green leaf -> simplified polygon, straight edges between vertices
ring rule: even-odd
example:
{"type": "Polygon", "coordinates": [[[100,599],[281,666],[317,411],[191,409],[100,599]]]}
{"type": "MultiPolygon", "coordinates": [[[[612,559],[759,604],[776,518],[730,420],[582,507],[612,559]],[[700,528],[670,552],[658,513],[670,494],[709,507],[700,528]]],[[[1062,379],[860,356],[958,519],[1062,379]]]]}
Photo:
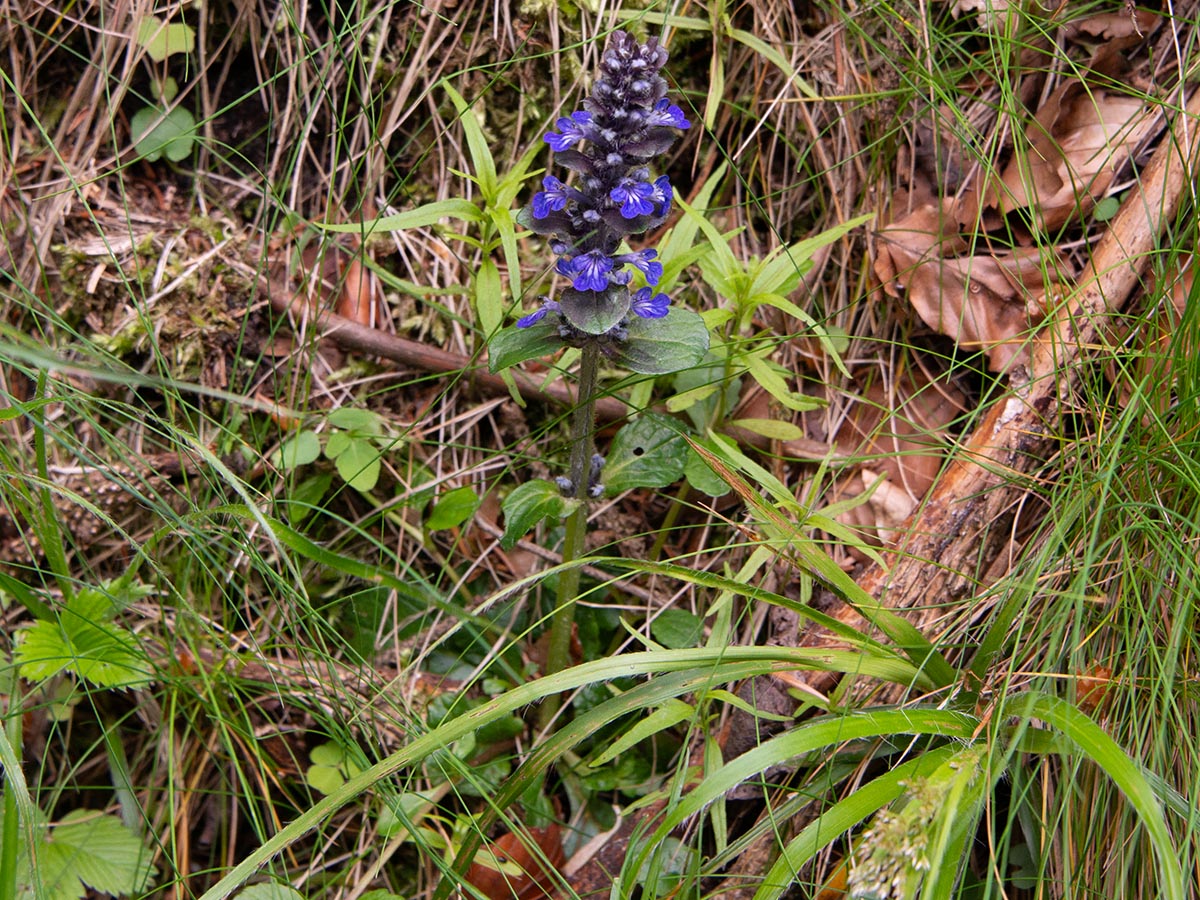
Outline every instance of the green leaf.
{"type": "Polygon", "coordinates": [[[321,451],[320,439],[313,431],[303,430],[283,443],[280,447],[272,456],[271,460],[274,465],[285,470],[290,470],[310,464],[319,458],[321,451]]]}
{"type": "Polygon", "coordinates": [[[822,100],[821,96],[794,70],[786,57],[777,49],[752,33],[739,29],[730,29],[728,34],[731,38],[740,42],[778,67],[789,80],[794,82],[799,91],[811,100],[822,100]]]}
{"type": "Polygon", "coordinates": [[[775,399],[785,407],[794,411],[804,411],[818,408],[823,405],[823,400],[793,391],[788,386],[778,367],[755,353],[742,355],[741,360],[746,366],[751,376],[775,399]]]}
{"type": "Polygon", "coordinates": [[[339,474],[350,486],[362,492],[368,492],[377,484],[381,469],[381,455],[377,448],[368,440],[356,438],[350,438],[344,450],[337,456],[335,464],[339,474]]]}
{"type": "Polygon", "coordinates": [[[1097,203],[1094,209],[1093,215],[1096,221],[1101,222],[1106,222],[1113,218],[1119,210],[1121,206],[1121,201],[1119,197],[1111,195],[1103,198],[1097,203]]]}
{"type": "Polygon", "coordinates": [[[490,150],[490,145],[472,108],[448,81],[444,80],[440,83],[454,105],[459,115],[459,120],[462,124],[467,145],[482,194],[487,204],[493,204],[497,198],[497,175],[495,163],[490,150]]]}
{"type": "Polygon", "coordinates": [[[312,223],[318,228],[326,232],[364,234],[426,227],[436,224],[443,218],[453,218],[468,222],[477,222],[483,220],[483,214],[475,203],[462,199],[450,199],[429,203],[411,210],[358,223],[312,223]]]}
{"type": "MultiPolygon", "coordinates": [[[[47,829],[44,841],[37,846],[38,875],[44,892],[35,895],[48,900],[74,900],[85,895],[85,886],[98,892],[115,896],[143,892],[158,872],[150,862],[151,855],[137,835],[123,825],[117,817],[86,810],[75,810],[66,814],[57,825],[47,829]]],[[[20,897],[34,898],[35,894],[27,857],[23,857],[18,866],[17,880],[20,897]]]]}
{"type": "Polygon", "coordinates": [[[495,372],[512,366],[527,360],[551,355],[564,346],[556,323],[544,319],[526,328],[518,328],[514,325],[493,334],[488,343],[489,353],[489,370],[495,372]]]}
{"type": "Polygon", "coordinates": [[[130,124],[131,138],[139,155],[152,163],[165,155],[170,161],[179,162],[191,154],[195,140],[195,120],[191,113],[182,107],[177,106],[166,112],[154,107],[146,107],[139,110],[133,115],[130,124]]]}
{"type": "Polygon", "coordinates": [[[450,491],[439,497],[432,510],[426,523],[427,528],[431,531],[447,530],[461,525],[472,517],[482,501],[471,486],[463,486],[450,491]]]}
{"type": "Polygon", "coordinates": [[[629,314],[631,298],[628,287],[611,283],[605,292],[581,291],[568,288],[560,293],[558,300],[562,314],[575,327],[588,334],[601,335],[611,330],[629,314]]]}
{"type": "Polygon", "coordinates": [[[617,345],[612,356],[613,360],[636,373],[654,375],[676,372],[698,364],[708,352],[709,334],[702,318],[691,310],[673,307],[663,319],[648,319],[635,316],[629,324],[626,340],[617,345]]]}
{"type": "Polygon", "coordinates": [[[344,776],[338,767],[321,764],[313,764],[306,769],[305,778],[307,784],[322,795],[327,795],[338,789],[346,780],[344,776]]]}
{"type": "Polygon", "coordinates": [[[372,411],[358,407],[344,406],[331,411],[328,416],[328,422],[332,426],[350,431],[356,431],[371,435],[378,435],[382,433],[382,425],[379,415],[372,411]]]}
{"type": "Polygon", "coordinates": [[[1160,800],[1147,779],[1145,771],[1098,725],[1075,706],[1055,696],[1034,692],[1029,698],[1018,696],[1005,705],[1005,715],[1021,715],[1042,720],[1065,735],[1070,740],[1105,773],[1122,792],[1141,820],[1155,852],[1159,875],[1157,896],[1174,900],[1182,900],[1189,895],[1186,889],[1179,853],[1166,822],[1160,800]]]}
{"type": "Polygon", "coordinates": [[[684,474],[688,482],[692,487],[713,498],[725,496],[732,489],[708,464],[702,457],[689,447],[688,457],[685,466],[684,474]]]}
{"type": "Polygon", "coordinates": [[[148,16],[139,23],[136,36],[136,42],[145,49],[148,56],[155,62],[162,62],[171,55],[192,52],[195,46],[195,31],[185,23],[176,23],[168,24],[155,16],[148,16]]]}
{"type": "Polygon", "coordinates": [[[682,609],[668,608],[651,621],[651,633],[655,640],[668,649],[681,649],[695,647],[699,645],[703,636],[703,620],[692,613],[682,609]]]}
{"type": "Polygon", "coordinates": [[[694,706],[676,698],[671,698],[664,701],[661,706],[645,718],[627,730],[618,738],[610,744],[596,758],[589,761],[588,766],[593,769],[603,766],[632,748],[645,738],[690,719],[697,713],[694,706]]]}
{"type": "Polygon", "coordinates": [[[354,436],[349,432],[341,431],[337,431],[330,434],[327,438],[324,451],[327,458],[331,460],[336,460],[355,440],[354,436]]]}
{"type": "Polygon", "coordinates": [[[475,308],[480,328],[485,336],[494,334],[499,330],[504,316],[504,307],[502,287],[499,271],[496,263],[489,258],[484,258],[473,281],[475,308]]]}
{"type": "Polygon", "coordinates": [[[274,881],[267,881],[250,885],[238,894],[238,900],[305,900],[304,896],[289,885],[274,881]]]}
{"type": "Polygon", "coordinates": [[[603,474],[606,491],[613,494],[640,487],[664,487],[678,481],[683,475],[688,446],[676,421],[662,414],[650,412],[640,416],[634,421],[622,427],[613,440],[603,474]]]}
{"type": "Polygon", "coordinates": [[[299,525],[320,507],[320,503],[327,493],[332,482],[332,474],[328,472],[319,472],[301,481],[287,492],[284,499],[288,520],[292,525],[299,525]]]}
{"type": "Polygon", "coordinates": [[[17,644],[13,656],[22,677],[39,682],[67,670],[101,687],[122,689],[143,687],[151,681],[152,670],[134,635],[124,629],[109,622],[115,610],[112,600],[93,588],[79,591],[59,614],[58,622],[40,621],[17,633],[17,644]]]}
{"type": "Polygon", "coordinates": [[[806,434],[802,429],[792,423],[773,419],[751,418],[729,420],[729,426],[739,428],[775,440],[786,441],[801,438],[806,434]]]}
{"type": "Polygon", "coordinates": [[[505,498],[501,505],[505,522],[505,529],[500,545],[507,550],[512,548],[520,538],[541,521],[560,519],[567,511],[568,500],[564,498],[556,485],[545,480],[535,479],[518,486],[505,498]]]}

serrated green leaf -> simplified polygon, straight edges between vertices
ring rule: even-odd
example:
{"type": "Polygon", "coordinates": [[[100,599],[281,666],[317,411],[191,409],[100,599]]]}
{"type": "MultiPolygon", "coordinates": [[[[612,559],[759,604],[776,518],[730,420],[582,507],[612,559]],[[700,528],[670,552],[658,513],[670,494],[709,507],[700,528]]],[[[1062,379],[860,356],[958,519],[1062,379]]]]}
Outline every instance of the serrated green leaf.
{"type": "Polygon", "coordinates": [[[193,52],[195,45],[195,31],[185,23],[174,23],[168,24],[155,16],[148,16],[139,23],[136,36],[137,43],[144,48],[148,56],[156,62],[162,62],[173,54],[193,52]]]}
{"type": "Polygon", "coordinates": [[[671,308],[666,317],[659,319],[647,319],[635,316],[629,323],[626,340],[617,345],[611,358],[635,373],[653,375],[677,372],[698,364],[708,352],[709,334],[702,318],[693,311],[681,308],[671,308]]]}
{"type": "Polygon", "coordinates": [[[501,507],[504,514],[505,528],[500,545],[507,550],[512,548],[520,538],[541,521],[561,519],[568,509],[568,500],[563,497],[557,486],[545,480],[535,479],[518,486],[502,502],[501,507]]]}
{"type": "Polygon", "coordinates": [[[439,497],[432,510],[426,523],[427,528],[431,531],[444,530],[460,526],[472,517],[482,501],[471,486],[463,486],[450,491],[439,497]]]}
{"type": "Polygon", "coordinates": [[[338,454],[335,464],[339,474],[351,487],[363,492],[371,491],[377,484],[381,469],[381,460],[379,450],[368,440],[350,437],[344,450],[338,454]]]}
{"type": "Polygon", "coordinates": [[[39,621],[18,633],[13,657],[23,678],[41,682],[65,670],[101,687],[122,689],[143,687],[151,681],[152,670],[135,637],[125,630],[108,622],[115,610],[112,601],[94,589],[79,592],[68,607],[60,612],[57,622],[39,621]]]}
{"type": "Polygon", "coordinates": [[[272,456],[272,463],[276,466],[285,470],[290,470],[310,464],[319,458],[321,451],[320,439],[313,431],[303,430],[284,442],[272,456]]]}
{"type": "Polygon", "coordinates": [[[438,223],[445,217],[468,222],[477,222],[483,219],[483,213],[475,203],[464,199],[450,199],[430,203],[399,213],[357,223],[313,223],[315,227],[326,232],[364,234],[428,227],[438,223]]]}
{"type": "Polygon", "coordinates": [[[526,328],[518,328],[514,325],[495,333],[488,342],[490,371],[495,372],[531,359],[549,356],[565,346],[558,332],[557,324],[544,319],[526,328]]]}
{"type": "MultiPolygon", "coordinates": [[[[37,895],[52,900],[74,900],[84,895],[86,886],[101,893],[112,895],[139,893],[145,890],[158,871],[150,863],[151,855],[137,835],[124,826],[118,818],[86,810],[75,810],[66,814],[59,824],[47,830],[45,841],[38,846],[37,861],[40,880],[45,893],[37,895]]],[[[17,877],[20,896],[33,898],[34,894],[27,858],[22,858],[17,877]]]]}
{"type": "Polygon", "coordinates": [[[660,613],[651,623],[651,633],[654,639],[668,649],[681,649],[695,647],[699,645],[703,636],[703,620],[692,613],[682,609],[670,608],[660,613]]]}
{"type": "Polygon", "coordinates": [[[382,425],[379,415],[372,411],[358,407],[344,406],[331,411],[328,416],[329,425],[349,431],[355,431],[371,435],[377,435],[382,433],[382,425]]]}
{"type": "Polygon", "coordinates": [[[183,107],[177,106],[166,112],[154,107],[146,107],[137,111],[130,120],[130,135],[138,154],[148,161],[153,162],[165,155],[171,161],[179,162],[191,155],[196,135],[194,116],[183,107]]]}
{"type": "Polygon", "coordinates": [[[637,419],[621,428],[613,440],[604,470],[603,481],[607,492],[614,493],[641,487],[662,488],[677,481],[683,476],[688,446],[676,421],[665,415],[651,412],[641,415],[637,419]]]}

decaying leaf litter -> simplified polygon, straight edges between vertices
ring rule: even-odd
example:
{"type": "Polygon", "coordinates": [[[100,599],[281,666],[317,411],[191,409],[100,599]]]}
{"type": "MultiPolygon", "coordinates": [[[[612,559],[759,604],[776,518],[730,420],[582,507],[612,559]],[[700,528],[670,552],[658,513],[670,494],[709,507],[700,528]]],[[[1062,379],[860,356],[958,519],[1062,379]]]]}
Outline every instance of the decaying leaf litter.
{"type": "MultiPolygon", "coordinates": [[[[869,203],[860,193],[867,176],[858,166],[828,167],[817,188],[828,196],[829,210],[784,198],[777,214],[829,225],[865,209],[879,216],[865,243],[872,276],[858,303],[839,302],[854,366],[855,380],[842,383],[819,349],[801,339],[778,350],[781,361],[830,385],[823,410],[794,417],[798,435],[774,445],[786,459],[867,460],[835,471],[827,484],[805,485],[812,464],[774,465],[799,495],[851,506],[838,516],[890,552],[883,567],[850,553],[840,561],[886,605],[926,607],[915,619],[932,630],[954,628],[954,620],[979,614],[945,602],[972,597],[982,584],[1002,577],[1039,515],[1038,492],[1014,476],[1029,473],[1050,455],[1043,434],[1056,435],[1056,412],[1070,402],[1070,377],[1093,344],[1122,340],[1118,322],[1103,323],[1104,311],[1139,301],[1144,267],[1178,205],[1190,201],[1193,152],[1184,109],[1188,93],[1179,83],[1179,9],[1174,19],[1122,10],[1074,20],[1022,50],[1011,82],[962,84],[954,103],[899,111],[912,141],[869,203]],[[937,353],[979,354],[1009,388],[966,436],[959,426],[980,396],[976,385],[945,378],[937,353]],[[895,326],[939,333],[958,349],[904,359],[904,369],[879,350],[878,335],[895,326]],[[1024,119],[997,113],[1002,91],[1020,97],[1024,119]]],[[[98,214],[107,254],[76,275],[92,335],[115,341],[128,332],[129,309],[112,307],[133,268],[158,269],[151,284],[169,300],[179,287],[221,303],[222,331],[203,361],[179,353],[175,361],[209,387],[244,390],[283,422],[301,395],[298,370],[314,375],[317,387],[307,402],[316,406],[354,403],[354,384],[340,373],[364,353],[398,361],[408,370],[467,371],[477,350],[462,328],[423,316],[420,303],[433,297],[466,318],[461,298],[452,291],[478,259],[432,235],[405,232],[365,248],[276,231],[261,256],[177,220],[189,204],[150,177],[131,195],[96,177],[95,144],[81,141],[71,178],[89,183],[85,192],[42,194],[18,175],[5,205],[24,204],[26,229],[8,243],[14,272],[45,264],[52,242],[65,243],[64,259],[92,258],[95,222],[71,218],[82,211],[98,214]],[[231,345],[250,320],[269,360],[249,387],[229,372],[240,352],[231,345]],[[451,288],[443,295],[381,289],[374,267],[399,257],[409,283],[451,288]],[[292,312],[295,336],[267,330],[265,297],[277,313],[292,312]],[[260,258],[273,263],[264,283],[260,258]]],[[[487,447],[492,437],[518,434],[529,425],[489,404],[472,417],[474,390],[505,390],[482,374],[469,382],[408,392],[385,411],[423,430],[429,444],[487,447]]],[[[810,135],[815,155],[847,159],[861,111],[832,127],[830,111],[796,104],[784,128],[742,135],[720,110],[711,123],[728,147],[745,148],[769,181],[785,127],[810,135]]],[[[842,96],[871,87],[873,76],[834,26],[812,35],[784,35],[787,25],[755,21],[793,51],[798,70],[842,96]],[[831,69],[813,61],[830,46],[839,64],[831,69]]],[[[847,272],[865,248],[860,234],[831,249],[804,285],[842,299],[864,287],[847,272]]],[[[498,580],[529,572],[542,548],[525,547],[507,558],[497,553],[485,509],[467,537],[498,580]]],[[[419,460],[438,479],[461,479],[480,465],[473,455],[447,449],[419,460]]],[[[751,224],[738,248],[760,256],[777,238],[734,204],[721,229],[751,224]]],[[[632,498],[604,510],[631,532],[651,528],[654,505],[632,498]]],[[[783,417],[761,390],[751,385],[740,399],[743,420],[783,417]]],[[[734,53],[777,96],[799,101],[799,87],[734,53]]],[[[825,635],[787,633],[798,623],[782,619],[764,639],[780,642],[825,641],[825,635]]],[[[570,865],[581,887],[605,875],[583,858],[570,865]]],[[[999,30],[1021,12],[992,4],[986,27],[999,30]]],[[[714,166],[711,150],[694,146],[698,186],[714,166]]],[[[596,861],[621,858],[620,831],[607,846],[592,846],[596,861]]],[[[171,309],[181,341],[196,335],[184,309],[171,309]]],[[[241,241],[254,233],[235,217],[224,222],[241,241]]],[[[452,158],[455,141],[437,136],[437,155],[452,158]]],[[[527,397],[546,397],[542,384],[522,378],[527,397]]],[[[55,163],[42,159],[21,174],[52,171],[55,163]]],[[[422,45],[441,47],[446,35],[428,31],[422,45]]],[[[398,466],[387,474],[401,485],[412,473],[398,466]]],[[[1180,308],[1164,309],[1166,333],[1180,308]]],[[[650,588],[644,593],[651,605],[667,602],[650,588]]],[[[459,188],[442,184],[436,197],[451,196],[459,188]]],[[[828,693],[832,681],[805,685],[828,693]]],[[[69,112],[81,116],[77,93],[69,112]]],[[[764,123],[775,108],[764,100],[764,123]]],[[[102,453],[94,469],[110,468],[102,453]]]]}

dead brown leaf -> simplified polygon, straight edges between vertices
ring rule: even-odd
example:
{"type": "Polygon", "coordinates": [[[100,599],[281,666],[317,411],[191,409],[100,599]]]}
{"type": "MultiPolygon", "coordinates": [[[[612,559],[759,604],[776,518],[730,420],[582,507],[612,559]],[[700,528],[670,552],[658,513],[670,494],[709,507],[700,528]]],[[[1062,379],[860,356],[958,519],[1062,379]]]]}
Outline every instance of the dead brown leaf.
{"type": "Polygon", "coordinates": [[[931,384],[921,376],[905,376],[890,390],[878,382],[868,385],[836,434],[836,445],[848,456],[867,457],[868,461],[839,484],[834,497],[841,500],[857,496],[875,486],[867,501],[841,515],[838,520],[875,535],[884,543],[890,542],[897,529],[906,521],[935,481],[944,463],[946,428],[966,407],[966,398],[950,383],[931,384]]]}
{"type": "Polygon", "coordinates": [[[1109,188],[1118,170],[1124,165],[1133,151],[1159,121],[1146,100],[1102,88],[1090,87],[1079,81],[1068,81],[1055,90],[1025,129],[1027,147],[1015,153],[991,191],[991,204],[1005,213],[1029,208],[1043,230],[1055,230],[1073,217],[1086,215],[1109,188]]]}
{"type": "Polygon", "coordinates": [[[963,348],[986,350],[990,367],[1002,371],[1023,355],[1030,331],[1046,315],[1044,296],[1068,268],[1057,254],[1036,248],[997,251],[991,254],[961,254],[969,248],[957,233],[945,237],[946,208],[928,204],[879,232],[874,267],[886,294],[906,297],[927,325],[954,340],[963,348]]]}

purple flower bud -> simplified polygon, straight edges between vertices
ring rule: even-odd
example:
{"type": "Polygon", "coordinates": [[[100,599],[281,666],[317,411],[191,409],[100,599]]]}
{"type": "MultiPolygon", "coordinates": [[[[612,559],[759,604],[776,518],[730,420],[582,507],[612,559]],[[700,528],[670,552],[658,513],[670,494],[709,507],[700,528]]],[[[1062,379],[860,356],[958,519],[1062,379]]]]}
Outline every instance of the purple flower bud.
{"type": "Polygon", "coordinates": [[[670,302],[670,298],[664,293],[653,294],[651,287],[644,287],[635,292],[632,297],[631,309],[634,313],[643,318],[662,318],[667,315],[670,302]]]}
{"type": "Polygon", "coordinates": [[[544,140],[557,152],[564,151],[574,144],[587,138],[592,117],[591,113],[584,111],[575,111],[568,117],[559,118],[554,125],[561,133],[550,132],[544,136],[544,140]]]}

